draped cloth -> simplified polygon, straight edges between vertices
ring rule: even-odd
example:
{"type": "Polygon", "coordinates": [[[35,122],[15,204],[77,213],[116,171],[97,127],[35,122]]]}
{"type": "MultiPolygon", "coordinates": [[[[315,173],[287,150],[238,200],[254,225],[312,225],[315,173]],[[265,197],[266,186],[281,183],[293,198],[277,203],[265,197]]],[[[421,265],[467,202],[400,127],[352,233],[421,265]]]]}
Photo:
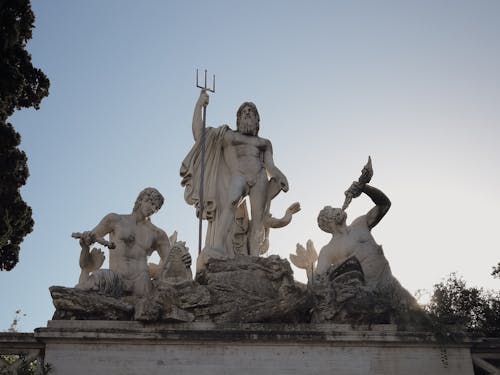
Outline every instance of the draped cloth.
{"type": "Polygon", "coordinates": [[[224,135],[229,128],[226,124],[216,128],[208,127],[205,131],[205,162],[203,208],[203,212],[200,213],[200,190],[202,150],[201,137],[197,140],[183,161],[180,168],[181,184],[184,188],[184,198],[187,203],[195,207],[197,217],[208,220],[207,232],[205,242],[205,247],[213,247],[215,232],[217,228],[219,220],[218,206],[220,205],[220,198],[228,195],[229,177],[228,168],[224,160],[223,153],[223,145],[224,135]]]}

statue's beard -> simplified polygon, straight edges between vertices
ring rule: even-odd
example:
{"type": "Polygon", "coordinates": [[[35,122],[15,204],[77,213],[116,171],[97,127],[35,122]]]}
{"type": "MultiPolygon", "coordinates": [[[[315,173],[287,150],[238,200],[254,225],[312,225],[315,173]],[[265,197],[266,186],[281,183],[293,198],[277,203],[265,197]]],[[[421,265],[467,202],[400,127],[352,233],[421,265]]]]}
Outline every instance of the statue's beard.
{"type": "Polygon", "coordinates": [[[243,134],[246,135],[257,136],[258,134],[259,128],[258,123],[250,122],[248,122],[244,120],[241,120],[238,126],[238,131],[243,134]]]}

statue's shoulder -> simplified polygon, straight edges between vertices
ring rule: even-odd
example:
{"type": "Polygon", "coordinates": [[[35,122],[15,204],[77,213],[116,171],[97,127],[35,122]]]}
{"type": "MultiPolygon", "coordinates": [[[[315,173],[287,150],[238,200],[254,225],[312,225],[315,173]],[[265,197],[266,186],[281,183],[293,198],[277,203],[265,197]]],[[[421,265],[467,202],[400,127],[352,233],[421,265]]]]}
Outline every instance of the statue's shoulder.
{"type": "Polygon", "coordinates": [[[224,138],[233,133],[234,133],[234,129],[233,131],[228,125],[224,124],[217,127],[207,127],[206,129],[206,133],[207,139],[212,137],[219,138],[224,138]]]}
{"type": "Polygon", "coordinates": [[[229,130],[230,131],[234,131],[234,130],[230,128],[230,126],[226,124],[223,124],[217,127],[207,126],[206,128],[206,132],[225,132],[229,130]]]}
{"type": "Polygon", "coordinates": [[[262,143],[269,147],[270,146],[272,146],[272,144],[270,140],[266,138],[259,137],[262,143]]]}
{"type": "Polygon", "coordinates": [[[220,126],[217,129],[220,134],[224,135],[228,134],[229,135],[233,135],[235,132],[235,130],[231,129],[228,124],[224,124],[220,126]]]}
{"type": "Polygon", "coordinates": [[[108,213],[108,214],[104,216],[103,221],[105,221],[109,223],[116,223],[122,220],[123,216],[126,216],[124,215],[123,215],[115,213],[108,213]]]}
{"type": "Polygon", "coordinates": [[[225,142],[228,142],[228,140],[234,139],[234,138],[237,133],[237,132],[230,128],[228,125],[225,124],[218,127],[219,128],[214,128],[215,132],[213,133],[216,138],[225,142]]]}
{"type": "Polygon", "coordinates": [[[350,224],[351,229],[352,228],[357,227],[366,227],[368,226],[367,221],[367,215],[362,215],[358,217],[350,224]]]}
{"type": "Polygon", "coordinates": [[[153,231],[157,239],[168,238],[168,237],[165,231],[162,229],[158,227],[151,222],[148,222],[148,228],[152,231],[153,231]]]}

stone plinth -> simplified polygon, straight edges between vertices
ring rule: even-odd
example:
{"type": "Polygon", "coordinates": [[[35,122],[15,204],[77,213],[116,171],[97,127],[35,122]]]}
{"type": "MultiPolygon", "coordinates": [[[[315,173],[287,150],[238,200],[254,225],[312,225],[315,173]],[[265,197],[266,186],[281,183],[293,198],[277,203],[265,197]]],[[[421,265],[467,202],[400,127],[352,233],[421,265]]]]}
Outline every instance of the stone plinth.
{"type": "Polygon", "coordinates": [[[54,365],[54,375],[67,374],[77,375],[100,374],[198,374],[271,374],[357,374],[361,375],[372,374],[389,375],[396,374],[415,375],[429,374],[472,375],[473,371],[469,344],[441,345],[435,341],[429,333],[401,332],[391,325],[377,325],[353,329],[347,325],[317,324],[289,325],[281,324],[229,324],[219,325],[210,323],[160,324],[145,324],[138,322],[102,321],[50,321],[47,328],[38,328],[35,332],[35,337],[45,344],[45,362],[54,365]]]}

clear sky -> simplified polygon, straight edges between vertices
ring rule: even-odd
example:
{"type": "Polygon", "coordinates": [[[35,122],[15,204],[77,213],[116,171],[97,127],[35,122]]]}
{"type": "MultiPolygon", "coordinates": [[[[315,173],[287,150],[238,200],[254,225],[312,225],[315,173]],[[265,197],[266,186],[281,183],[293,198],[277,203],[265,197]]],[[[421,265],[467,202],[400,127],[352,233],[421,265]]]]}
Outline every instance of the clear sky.
{"type": "MultiPolygon", "coordinates": [[[[193,208],[185,203],[179,177],[179,165],[193,143],[191,128],[192,111],[199,92],[194,86],[196,67],[217,74],[217,89],[207,110],[208,125],[235,124],[235,112],[242,101],[254,101],[260,110],[262,137],[272,140],[276,165],[287,175],[291,190],[273,200],[272,212],[278,217],[292,201],[301,201],[302,209],[288,227],[271,231],[269,253],[288,257],[297,243],[312,239],[318,250],[330,239],[316,225],[317,214],[324,205],[341,206],[346,188],[358,177],[368,155],[372,155],[374,171],[372,184],[382,189],[393,202],[390,212],[373,231],[376,241],[382,244],[395,276],[412,292],[430,288],[454,270],[472,284],[498,290],[500,282],[490,276],[491,269],[500,259],[498,236],[500,195],[500,1],[398,1],[206,1],[48,0],[32,2],[37,24],[29,47],[35,65],[43,70],[51,80],[50,96],[43,101],[40,111],[24,110],[10,119],[22,136],[22,146],[29,158],[30,178],[21,192],[34,211],[35,229],[23,242],[19,264],[12,272],[0,272],[0,330],[7,329],[19,307],[26,313],[19,326],[25,332],[46,324],[54,312],[48,289],[50,285],[75,286],[79,275],[79,246],[70,233],[92,229],[107,212],[129,213],[139,190],[151,185],[165,195],[166,204],[152,221],[170,234],[176,229],[187,243],[195,260],[197,249],[197,223],[193,208]]],[[[372,208],[370,200],[364,195],[354,201],[348,211],[348,221],[372,208]]],[[[305,281],[305,271],[295,269],[295,278],[305,281]]]]}

